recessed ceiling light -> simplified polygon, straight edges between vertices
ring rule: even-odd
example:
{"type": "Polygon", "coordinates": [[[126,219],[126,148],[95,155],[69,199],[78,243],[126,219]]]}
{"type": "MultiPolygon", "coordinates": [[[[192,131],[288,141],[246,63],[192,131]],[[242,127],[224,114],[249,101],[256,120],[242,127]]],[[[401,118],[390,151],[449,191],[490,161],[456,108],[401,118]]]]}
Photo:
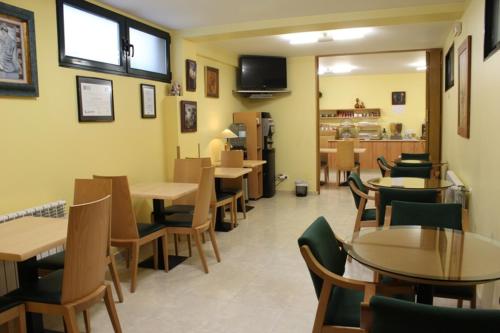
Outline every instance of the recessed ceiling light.
{"type": "Polygon", "coordinates": [[[282,34],[281,38],[287,40],[290,44],[294,45],[305,44],[309,44],[317,42],[321,35],[320,33],[316,32],[305,32],[301,33],[295,33],[283,35],[282,34]]]}
{"type": "Polygon", "coordinates": [[[328,33],[333,39],[334,40],[345,40],[360,39],[365,37],[365,36],[373,31],[373,28],[351,28],[347,29],[343,29],[333,30],[328,33]]]}
{"type": "Polygon", "coordinates": [[[327,31],[306,32],[300,33],[294,33],[282,35],[279,37],[285,40],[289,41],[289,43],[293,45],[304,44],[309,44],[319,42],[330,42],[334,40],[339,41],[346,40],[359,39],[364,37],[368,34],[373,31],[373,28],[351,28],[347,29],[342,29],[327,31]]]}

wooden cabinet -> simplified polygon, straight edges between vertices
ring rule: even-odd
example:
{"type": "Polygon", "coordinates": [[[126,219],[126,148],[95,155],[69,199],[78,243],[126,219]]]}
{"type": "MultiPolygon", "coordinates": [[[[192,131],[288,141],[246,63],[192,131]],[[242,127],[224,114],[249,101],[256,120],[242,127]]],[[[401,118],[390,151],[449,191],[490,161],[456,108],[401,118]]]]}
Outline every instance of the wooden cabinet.
{"type": "Polygon", "coordinates": [[[393,142],[388,142],[387,148],[387,152],[386,159],[389,161],[393,161],[396,159],[400,157],[402,150],[402,142],[397,142],[391,141],[393,142]]]}
{"type": "Polygon", "coordinates": [[[372,147],[372,154],[373,158],[372,160],[371,169],[377,169],[378,165],[376,159],[381,156],[387,157],[388,153],[388,142],[373,142],[371,143],[372,147]]]}
{"type": "Polygon", "coordinates": [[[373,166],[372,160],[374,159],[373,154],[373,144],[369,142],[360,142],[359,147],[360,148],[364,148],[366,149],[365,153],[363,153],[359,154],[359,158],[360,166],[363,169],[369,169],[373,168],[372,164],[373,166]]]}
{"type": "MultiPolygon", "coordinates": [[[[252,160],[262,160],[262,145],[263,147],[262,139],[261,112],[238,112],[233,114],[233,123],[243,123],[246,125],[247,143],[247,159],[252,160]]],[[[262,197],[263,193],[263,179],[262,166],[254,168],[252,172],[248,174],[248,193],[250,199],[258,199],[262,197]]]]}

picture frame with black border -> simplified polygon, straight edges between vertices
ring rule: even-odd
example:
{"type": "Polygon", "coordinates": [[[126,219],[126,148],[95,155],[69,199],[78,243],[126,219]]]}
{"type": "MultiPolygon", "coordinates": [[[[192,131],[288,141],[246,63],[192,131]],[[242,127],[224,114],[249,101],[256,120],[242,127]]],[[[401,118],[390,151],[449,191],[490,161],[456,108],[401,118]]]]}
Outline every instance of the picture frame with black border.
{"type": "Polygon", "coordinates": [[[206,66],[205,69],[205,93],[206,97],[219,98],[219,70],[216,68],[208,66],[206,66]]]}
{"type": "Polygon", "coordinates": [[[392,105],[405,105],[406,103],[406,92],[404,91],[394,91],[396,92],[392,92],[392,105]]]}
{"type": "Polygon", "coordinates": [[[156,118],[156,90],[154,85],[144,84],[140,84],[141,96],[141,117],[145,119],[152,119],[156,118]]]}
{"type": "Polygon", "coordinates": [[[181,133],[190,133],[197,132],[197,102],[193,101],[181,101],[180,103],[181,133]]]}
{"type": "Polygon", "coordinates": [[[92,77],[76,76],[77,88],[78,110],[78,118],[79,122],[110,122],[114,121],[113,81],[105,79],[92,77]]]}
{"type": "Polygon", "coordinates": [[[454,48],[454,44],[452,44],[448,50],[445,57],[445,91],[447,91],[454,86],[454,53],[455,55],[454,48]]]}
{"type": "Polygon", "coordinates": [[[197,65],[196,61],[190,59],[186,59],[186,91],[196,92],[197,69],[197,65]]]}

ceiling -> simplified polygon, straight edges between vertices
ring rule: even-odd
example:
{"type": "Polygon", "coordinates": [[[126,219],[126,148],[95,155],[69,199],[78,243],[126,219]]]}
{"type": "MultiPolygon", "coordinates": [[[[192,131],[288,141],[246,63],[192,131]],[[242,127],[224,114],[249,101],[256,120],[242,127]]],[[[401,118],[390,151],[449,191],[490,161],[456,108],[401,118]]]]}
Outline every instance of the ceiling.
{"type": "Polygon", "coordinates": [[[180,30],[223,25],[227,24],[287,18],[320,15],[331,13],[340,13],[420,6],[456,3],[464,3],[466,0],[312,0],[308,1],[288,0],[254,0],[249,2],[240,0],[146,0],[100,0],[104,3],[172,29],[180,30]]]}
{"type": "Polygon", "coordinates": [[[390,74],[401,73],[413,73],[417,72],[416,67],[411,65],[418,63],[426,63],[426,53],[423,51],[418,51],[416,52],[402,52],[378,54],[350,55],[348,56],[332,56],[319,58],[319,67],[331,68],[339,64],[349,64],[356,67],[352,72],[344,74],[325,74],[328,75],[339,75],[343,76],[350,75],[390,74]]]}

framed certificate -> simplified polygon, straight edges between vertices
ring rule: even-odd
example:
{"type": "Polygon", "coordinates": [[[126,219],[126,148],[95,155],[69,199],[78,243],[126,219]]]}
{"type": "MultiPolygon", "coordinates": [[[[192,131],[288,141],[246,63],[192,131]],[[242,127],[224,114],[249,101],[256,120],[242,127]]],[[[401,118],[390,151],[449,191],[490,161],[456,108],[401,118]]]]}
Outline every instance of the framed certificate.
{"type": "Polygon", "coordinates": [[[96,78],[77,76],[78,110],[78,118],[80,122],[110,122],[114,120],[113,84],[111,80],[96,78]]]}
{"type": "Polygon", "coordinates": [[[156,118],[156,106],[155,87],[154,85],[140,84],[141,92],[141,114],[142,118],[156,118]]]}

